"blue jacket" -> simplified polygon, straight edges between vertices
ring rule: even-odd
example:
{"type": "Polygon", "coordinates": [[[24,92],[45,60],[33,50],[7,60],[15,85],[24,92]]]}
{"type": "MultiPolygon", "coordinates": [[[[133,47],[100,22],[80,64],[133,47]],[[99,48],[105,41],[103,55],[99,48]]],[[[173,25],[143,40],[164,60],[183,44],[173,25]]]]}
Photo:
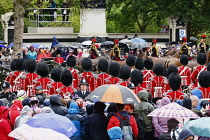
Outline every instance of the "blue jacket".
{"type": "Polygon", "coordinates": [[[78,105],[76,102],[71,102],[70,105],[70,109],[69,107],[68,114],[67,113],[66,117],[69,118],[77,129],[77,133],[76,131],[75,133],[71,138],[71,140],[80,140],[82,135],[84,134],[84,120],[82,116],[78,114],[80,113],[78,105]]]}
{"type": "Polygon", "coordinates": [[[59,44],[59,42],[56,37],[53,37],[53,39],[51,47],[52,47],[57,44],[59,44]]]}

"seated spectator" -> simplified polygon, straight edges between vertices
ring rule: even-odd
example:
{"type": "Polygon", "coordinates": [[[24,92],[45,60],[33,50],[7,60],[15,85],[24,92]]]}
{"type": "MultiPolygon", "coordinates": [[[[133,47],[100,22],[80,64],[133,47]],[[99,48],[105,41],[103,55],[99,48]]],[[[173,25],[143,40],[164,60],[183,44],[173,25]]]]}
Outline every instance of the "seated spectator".
{"type": "Polygon", "coordinates": [[[37,53],[34,48],[33,46],[30,46],[28,53],[28,58],[31,58],[35,60],[37,59],[37,53]]]}
{"type": "Polygon", "coordinates": [[[48,47],[46,47],[45,53],[47,57],[52,57],[52,55],[48,47]]]}
{"type": "Polygon", "coordinates": [[[55,56],[54,61],[58,63],[58,64],[62,64],[60,63],[64,62],[63,56],[62,58],[61,55],[61,50],[59,48],[56,52],[56,58],[55,56]]]}
{"type": "Polygon", "coordinates": [[[47,55],[45,53],[44,48],[39,48],[38,55],[37,56],[37,60],[41,61],[42,59],[47,57],[47,55]]]}

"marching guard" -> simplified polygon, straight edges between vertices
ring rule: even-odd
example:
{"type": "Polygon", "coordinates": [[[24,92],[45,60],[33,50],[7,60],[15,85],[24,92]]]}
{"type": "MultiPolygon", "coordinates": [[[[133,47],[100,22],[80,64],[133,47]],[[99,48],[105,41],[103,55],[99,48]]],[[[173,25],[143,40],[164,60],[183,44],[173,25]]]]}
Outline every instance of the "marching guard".
{"type": "Polygon", "coordinates": [[[96,43],[96,39],[92,39],[92,44],[91,42],[92,46],[91,44],[90,49],[91,59],[93,59],[97,58],[99,54],[98,53],[97,47],[95,43],[96,43]]]}
{"type": "Polygon", "coordinates": [[[120,40],[116,39],[114,41],[114,46],[112,52],[112,59],[114,60],[121,61],[121,54],[120,49],[118,43],[119,45],[119,41],[120,40]]]}
{"type": "Polygon", "coordinates": [[[49,95],[58,94],[60,94],[55,90],[62,87],[64,85],[59,81],[61,81],[60,76],[61,78],[62,69],[58,67],[56,67],[52,69],[51,74],[51,79],[54,81],[50,81],[52,82],[48,84],[49,94],[49,95]]]}
{"type": "MultiPolygon", "coordinates": [[[[167,70],[167,79],[165,79],[164,84],[164,88],[165,92],[167,92],[171,90],[171,88],[169,82],[169,75],[174,72],[177,73],[178,73],[178,69],[176,65],[170,65],[167,70]]],[[[181,90],[181,89],[180,88],[180,90],[181,90]]]]}
{"type": "Polygon", "coordinates": [[[126,59],[126,64],[130,67],[131,71],[132,71],[135,64],[136,58],[133,54],[132,54],[128,55],[128,57],[126,59]]]}
{"type": "Polygon", "coordinates": [[[109,65],[109,69],[108,67],[109,71],[109,74],[112,76],[106,79],[108,85],[109,84],[116,84],[121,80],[117,77],[119,76],[120,67],[119,63],[115,62],[111,62],[109,65]]]}
{"type": "Polygon", "coordinates": [[[67,70],[71,71],[73,80],[72,83],[72,87],[76,89],[78,88],[76,87],[80,84],[79,83],[80,78],[77,70],[73,68],[76,64],[76,58],[75,57],[71,55],[71,57],[70,55],[67,59],[67,66],[71,67],[67,70]]]}
{"type": "Polygon", "coordinates": [[[169,76],[169,83],[170,87],[172,90],[172,91],[164,93],[164,97],[165,96],[172,99],[173,102],[175,99],[184,99],[184,93],[183,93],[177,90],[180,89],[181,82],[181,78],[178,73],[174,72],[172,72],[169,76]]]}
{"type": "Polygon", "coordinates": [[[127,86],[130,82],[129,77],[130,79],[131,72],[130,67],[126,65],[125,65],[121,67],[120,70],[120,78],[123,79],[119,82],[119,86],[120,85],[127,87],[127,86]]]}
{"type": "Polygon", "coordinates": [[[145,69],[144,68],[144,60],[142,58],[138,58],[136,59],[134,64],[136,69],[141,70],[145,69]]]}
{"type": "Polygon", "coordinates": [[[201,71],[198,77],[198,81],[200,86],[198,89],[202,91],[202,98],[204,99],[208,99],[209,101],[210,95],[210,81],[209,83],[210,76],[210,72],[205,70],[203,71],[201,71]]]}
{"type": "MultiPolygon", "coordinates": [[[[141,85],[143,81],[143,73],[139,70],[133,70],[131,73],[131,83],[134,84],[134,93],[137,94],[138,94],[139,91],[144,90],[146,89],[142,87],[141,86],[141,85]]],[[[126,86],[129,87],[129,86],[130,85],[126,86]]]]}

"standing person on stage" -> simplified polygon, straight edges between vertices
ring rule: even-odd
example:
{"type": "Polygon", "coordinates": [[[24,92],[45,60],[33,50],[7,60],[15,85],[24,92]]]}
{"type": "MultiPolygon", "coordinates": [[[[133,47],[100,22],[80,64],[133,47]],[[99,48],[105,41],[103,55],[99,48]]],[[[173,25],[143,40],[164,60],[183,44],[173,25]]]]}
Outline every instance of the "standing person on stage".
{"type": "Polygon", "coordinates": [[[114,41],[114,46],[112,52],[112,56],[113,60],[121,61],[121,54],[120,49],[118,43],[119,45],[119,41],[120,40],[116,39],[114,41]]]}
{"type": "Polygon", "coordinates": [[[206,53],[207,52],[209,48],[208,47],[205,43],[206,37],[206,35],[202,35],[201,38],[201,39],[197,47],[198,48],[198,52],[201,53],[206,53]]]}
{"type": "Polygon", "coordinates": [[[90,47],[90,51],[91,59],[94,59],[98,57],[98,52],[96,44],[97,39],[96,41],[96,39],[92,39],[92,44],[91,42],[92,45],[90,47]]]}
{"type": "Polygon", "coordinates": [[[79,86],[80,90],[76,92],[75,91],[75,96],[81,97],[84,101],[85,97],[87,97],[90,93],[90,91],[88,91],[88,84],[86,80],[85,79],[81,79],[79,86]]]}
{"type": "Polygon", "coordinates": [[[183,37],[182,40],[183,41],[181,46],[180,49],[180,53],[181,55],[184,54],[189,56],[189,47],[187,45],[187,38],[185,37],[183,37]]]}
{"type": "Polygon", "coordinates": [[[151,56],[156,57],[158,57],[158,49],[156,45],[157,41],[155,38],[152,42],[152,48],[151,52],[152,50],[151,56]]]}
{"type": "Polygon", "coordinates": [[[51,50],[53,46],[57,44],[59,44],[59,42],[56,37],[53,37],[52,45],[51,46],[51,50]]]}

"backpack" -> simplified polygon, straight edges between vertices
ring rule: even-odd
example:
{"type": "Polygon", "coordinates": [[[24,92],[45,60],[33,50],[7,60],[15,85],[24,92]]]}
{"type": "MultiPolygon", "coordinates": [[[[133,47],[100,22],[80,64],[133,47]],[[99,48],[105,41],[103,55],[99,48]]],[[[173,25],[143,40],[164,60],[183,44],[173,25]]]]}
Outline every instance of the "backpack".
{"type": "Polygon", "coordinates": [[[146,132],[146,125],[145,121],[142,117],[138,117],[137,119],[136,117],[136,122],[138,127],[138,131],[139,131],[137,138],[139,140],[143,140],[146,132]]]}
{"type": "Polygon", "coordinates": [[[116,116],[117,118],[120,122],[120,127],[122,130],[122,139],[125,140],[133,140],[133,134],[132,129],[130,125],[130,115],[128,118],[124,119],[123,119],[117,115],[116,116]]]}

